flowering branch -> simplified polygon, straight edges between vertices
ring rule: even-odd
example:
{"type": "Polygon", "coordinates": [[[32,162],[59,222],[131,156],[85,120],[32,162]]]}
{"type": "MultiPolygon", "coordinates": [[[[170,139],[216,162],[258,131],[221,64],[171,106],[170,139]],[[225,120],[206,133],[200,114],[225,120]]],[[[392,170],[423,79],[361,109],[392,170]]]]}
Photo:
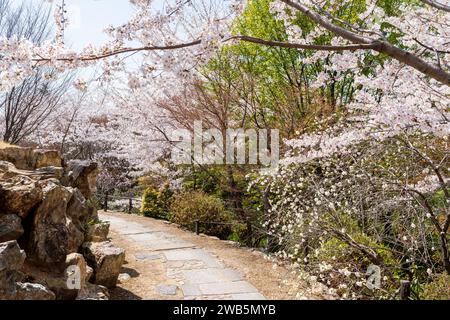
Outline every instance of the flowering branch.
{"type": "Polygon", "coordinates": [[[422,0],[422,2],[431,6],[437,9],[442,10],[448,12],[450,12],[450,6],[448,6],[433,0],[422,0]]]}
{"type": "Polygon", "coordinates": [[[135,52],[146,51],[169,50],[173,50],[180,49],[197,45],[201,44],[201,40],[198,40],[190,42],[166,46],[148,46],[137,48],[125,48],[99,55],[83,57],[71,58],[73,57],[59,58],[53,59],[42,57],[36,58],[32,60],[37,62],[60,61],[90,61],[99,60],[118,55],[126,53],[135,52]]]}
{"type": "Polygon", "coordinates": [[[357,34],[342,27],[336,25],[319,14],[311,10],[306,6],[292,0],[280,0],[287,5],[303,13],[316,23],[335,34],[356,44],[369,44],[374,45],[372,49],[378,52],[386,54],[399,61],[418,70],[424,74],[446,85],[450,86],[450,74],[437,66],[431,65],[419,57],[409,52],[397,47],[386,41],[364,37],[357,34]]]}
{"type": "Polygon", "coordinates": [[[261,44],[266,46],[277,47],[289,48],[310,50],[327,51],[352,51],[359,50],[376,49],[376,43],[363,44],[343,45],[320,45],[300,44],[296,43],[275,41],[265,40],[258,38],[247,36],[239,35],[241,36],[233,36],[223,41],[233,40],[234,39],[252,43],[261,44]]]}

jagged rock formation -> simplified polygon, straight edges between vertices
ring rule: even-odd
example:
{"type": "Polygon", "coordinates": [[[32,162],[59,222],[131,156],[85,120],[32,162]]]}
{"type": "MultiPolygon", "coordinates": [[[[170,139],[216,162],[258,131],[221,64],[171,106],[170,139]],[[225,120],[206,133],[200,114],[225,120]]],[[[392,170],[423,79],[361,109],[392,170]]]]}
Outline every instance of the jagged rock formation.
{"type": "Polygon", "coordinates": [[[7,147],[0,150],[0,299],[15,299],[19,300],[32,299],[107,299],[109,295],[107,288],[115,286],[125,257],[124,250],[115,247],[108,240],[109,225],[99,221],[96,208],[92,205],[90,200],[95,188],[96,177],[98,172],[97,164],[86,161],[72,161],[67,166],[56,151],[34,150],[29,148],[7,147]]]}
{"type": "Polygon", "coordinates": [[[51,150],[35,150],[32,148],[23,148],[14,146],[11,146],[0,149],[0,160],[8,162],[14,164],[17,169],[24,170],[34,170],[46,167],[62,167],[62,159],[57,151],[51,150]]]}

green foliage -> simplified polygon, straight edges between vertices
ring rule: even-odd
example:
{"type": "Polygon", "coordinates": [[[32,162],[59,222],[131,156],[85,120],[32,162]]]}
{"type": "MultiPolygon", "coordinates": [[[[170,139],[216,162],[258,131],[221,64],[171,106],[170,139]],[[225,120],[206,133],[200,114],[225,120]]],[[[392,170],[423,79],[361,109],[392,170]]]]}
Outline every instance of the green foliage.
{"type": "Polygon", "coordinates": [[[195,221],[200,221],[200,232],[210,235],[216,236],[225,239],[232,233],[232,214],[226,210],[222,201],[217,198],[198,191],[194,191],[192,192],[186,192],[176,196],[172,203],[169,218],[170,221],[186,227],[193,231],[195,230],[195,221]]]}
{"type": "Polygon", "coordinates": [[[431,282],[423,286],[423,290],[420,298],[424,300],[450,300],[450,275],[443,273],[435,277],[435,279],[431,282]]]}
{"type": "Polygon", "coordinates": [[[103,206],[102,205],[100,201],[101,201],[98,197],[98,196],[94,194],[94,195],[87,199],[87,206],[90,208],[94,208],[99,209],[103,206]]]}
{"type": "MultiPolygon", "coordinates": [[[[447,204],[446,198],[443,190],[440,190],[437,192],[431,197],[430,202],[431,205],[436,208],[446,208],[447,204]]],[[[450,189],[447,190],[450,192],[450,189]]]]}
{"type": "Polygon", "coordinates": [[[145,216],[160,219],[167,219],[168,214],[173,195],[173,191],[166,185],[163,189],[159,191],[152,187],[147,188],[144,193],[143,197],[143,201],[141,209],[141,213],[145,216]]]}
{"type": "MultiPolygon", "coordinates": [[[[345,262],[350,260],[359,265],[357,269],[365,269],[372,263],[362,251],[356,248],[351,246],[346,242],[334,237],[330,237],[330,239],[326,241],[321,246],[317,257],[318,261],[329,261],[331,260],[345,262]]],[[[370,236],[362,232],[356,221],[344,213],[340,215],[341,220],[339,227],[344,229],[349,236],[358,244],[367,248],[371,248],[381,260],[385,266],[388,266],[392,268],[400,266],[393,255],[391,250],[387,247],[380,243],[370,236]]]]}
{"type": "Polygon", "coordinates": [[[219,197],[222,197],[225,187],[223,184],[223,170],[218,167],[202,168],[198,168],[194,166],[189,173],[184,176],[183,184],[184,190],[189,191],[201,191],[205,193],[219,197]]]}

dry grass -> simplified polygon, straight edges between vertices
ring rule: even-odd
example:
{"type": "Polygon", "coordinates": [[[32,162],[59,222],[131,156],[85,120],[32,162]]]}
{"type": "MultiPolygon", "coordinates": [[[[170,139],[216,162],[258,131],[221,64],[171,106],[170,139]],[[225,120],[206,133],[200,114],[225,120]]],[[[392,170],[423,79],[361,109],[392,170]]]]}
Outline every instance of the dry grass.
{"type": "Polygon", "coordinates": [[[1,141],[0,142],[0,149],[11,147],[14,147],[14,145],[1,141]]]}

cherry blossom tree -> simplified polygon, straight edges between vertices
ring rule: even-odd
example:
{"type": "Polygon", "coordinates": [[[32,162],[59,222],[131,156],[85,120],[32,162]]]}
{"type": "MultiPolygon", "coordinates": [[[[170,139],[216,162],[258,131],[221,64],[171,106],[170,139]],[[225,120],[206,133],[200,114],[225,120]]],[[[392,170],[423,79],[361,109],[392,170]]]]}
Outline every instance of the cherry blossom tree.
{"type": "MultiPolygon", "coordinates": [[[[54,129],[39,136],[41,141],[59,141],[67,152],[93,159],[120,158],[142,171],[149,170],[166,146],[161,121],[166,116],[154,103],[163,96],[176,96],[184,86],[201,77],[201,68],[225,46],[244,43],[302,51],[302,63],[320,66],[321,71],[313,76],[313,88],[318,90],[347,76],[354,91],[351,100],[329,119],[320,119],[314,129],[299,133],[298,137],[285,141],[290,150],[285,156],[279,169],[254,181],[273,197],[265,208],[267,229],[278,242],[279,254],[303,264],[316,265],[319,278],[333,286],[333,276],[340,281],[342,295],[349,295],[348,286],[358,287],[362,291],[363,268],[371,264],[380,266],[386,276],[384,289],[389,295],[398,277],[412,276],[414,266],[427,267],[432,272],[450,272],[448,233],[450,225],[449,165],[448,141],[450,130],[450,18],[448,5],[440,0],[396,1],[275,0],[271,2],[271,13],[284,27],[287,36],[284,40],[265,38],[249,30],[235,31],[233,20],[246,9],[245,1],[168,0],[160,10],[152,0],[129,0],[136,10],[134,16],[124,25],[105,27],[112,40],[100,46],[89,45],[78,53],[64,46],[63,33],[65,18],[58,9],[55,14],[57,30],[56,39],[38,45],[24,38],[8,37],[0,38],[0,91],[9,90],[43,66],[61,72],[100,64],[103,69],[100,81],[116,80],[118,72],[124,74],[129,88],[126,94],[116,94],[113,102],[99,103],[97,97],[85,107],[69,108],[54,129]],[[123,58],[138,54],[142,63],[139,70],[126,70],[123,58]],[[329,247],[340,249],[334,256],[326,257],[329,247]],[[92,104],[104,106],[93,113],[92,104]],[[343,276],[355,280],[346,283],[343,276]]],[[[73,85],[83,93],[93,85],[80,77],[73,85]]],[[[165,122],[169,129],[174,123],[165,122]]]]}

